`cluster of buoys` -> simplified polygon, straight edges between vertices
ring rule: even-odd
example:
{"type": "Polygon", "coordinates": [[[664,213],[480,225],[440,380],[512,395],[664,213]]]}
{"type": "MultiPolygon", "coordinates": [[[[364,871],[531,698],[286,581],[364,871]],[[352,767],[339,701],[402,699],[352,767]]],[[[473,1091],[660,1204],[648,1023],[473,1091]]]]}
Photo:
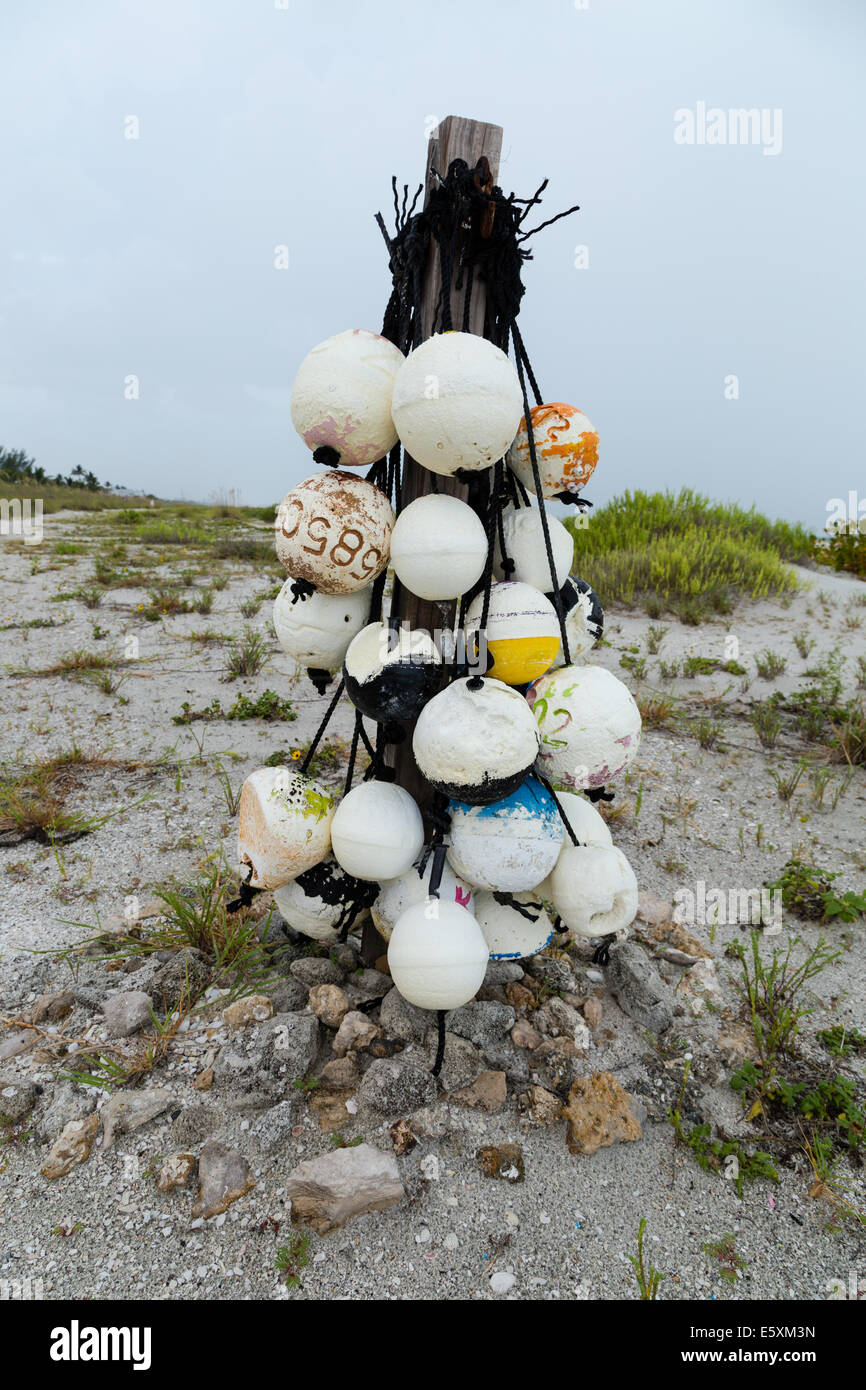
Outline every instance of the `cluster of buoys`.
{"type": "Polygon", "coordinates": [[[370,777],[338,799],[305,773],[265,767],[246,779],[240,802],[239,857],[242,879],[252,888],[270,888],[288,925],[316,940],[331,941],[369,916],[387,945],[389,968],[399,990],[409,1002],[430,1009],[455,1009],[475,996],[489,961],[534,955],[562,928],[589,938],[626,930],[638,906],[635,876],[592,802],[636,757],[641,717],[626,685],[587,657],[604,631],[602,605],[588,583],[572,574],[573,536],[544,506],[546,498],[575,501],[597,465],[598,436],[583,411],[559,401],[535,406],[526,418],[522,382],[505,353],[484,338],[461,332],[436,334],[406,355],[378,334],[355,329],[327,339],[304,358],[291,391],[291,420],[322,470],[289,490],[277,509],[275,550],[289,575],[274,604],[274,624],[281,647],[305,667],[342,674],[346,694],[361,715],[383,726],[406,725],[416,765],[448,813],[428,844],[419,804],[398,784],[370,777]],[[512,480],[494,528],[467,502],[434,490],[394,512],[386,456],[398,445],[433,474],[470,479],[504,460],[512,480]],[[467,665],[454,666],[427,632],[407,630],[370,608],[388,565],[403,588],[429,602],[463,599],[467,665]],[[372,466],[375,483],[348,471],[372,466]]]}

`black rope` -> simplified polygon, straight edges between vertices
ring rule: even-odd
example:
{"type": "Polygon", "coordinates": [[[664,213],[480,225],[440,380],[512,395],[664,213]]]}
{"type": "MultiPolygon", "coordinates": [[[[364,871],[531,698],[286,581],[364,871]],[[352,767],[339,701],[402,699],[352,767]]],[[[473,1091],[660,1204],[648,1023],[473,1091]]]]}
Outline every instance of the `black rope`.
{"type": "Polygon", "coordinates": [[[611,946],[615,943],[617,938],[616,933],[612,933],[603,937],[593,953],[592,959],[593,963],[604,967],[609,964],[610,950],[611,946]]]}
{"type": "Polygon", "coordinates": [[[311,762],[312,758],[343,692],[345,681],[341,679],[327,710],[308,748],[300,769],[302,774],[306,773],[311,762]]]}
{"type": "MultiPolygon", "coordinates": [[[[522,392],[529,452],[551,582],[553,601],[560,629],[564,665],[569,666],[571,662],[565,616],[552,549],[548,522],[535,446],[534,431],[528,397],[523,363],[517,336],[514,340],[517,372],[522,392]]],[[[516,325],[512,325],[512,332],[516,333],[516,325]]]]}
{"type": "Polygon", "coordinates": [[[432,1076],[438,1077],[441,1071],[444,1059],[446,1037],[445,1028],[445,1010],[437,1010],[437,1028],[438,1032],[436,1056],[432,1070],[432,1076]]]}
{"type": "Polygon", "coordinates": [[[356,709],[354,730],[350,750],[344,787],[344,796],[348,794],[352,784],[361,729],[362,717],[360,710],[356,709]]]}
{"type": "Polygon", "coordinates": [[[614,800],[615,794],[613,791],[607,791],[604,786],[599,788],[588,788],[584,789],[586,795],[592,803],[603,800],[609,802],[614,800]]]}
{"type": "Polygon", "coordinates": [[[243,908],[251,905],[256,895],[263,890],[251,886],[250,882],[253,872],[253,864],[248,864],[247,869],[247,877],[239,880],[239,896],[226,904],[226,912],[232,914],[243,908]]]}
{"type": "Polygon", "coordinates": [[[297,578],[293,580],[290,589],[292,596],[292,606],[299,601],[303,602],[309,597],[317,592],[315,585],[302,578],[297,578]]]}
{"type": "Polygon", "coordinates": [[[554,801],[555,806],[572,842],[576,847],[583,843],[579,841],[565,811],[548,779],[540,772],[536,765],[535,775],[546,789],[554,801]]]}

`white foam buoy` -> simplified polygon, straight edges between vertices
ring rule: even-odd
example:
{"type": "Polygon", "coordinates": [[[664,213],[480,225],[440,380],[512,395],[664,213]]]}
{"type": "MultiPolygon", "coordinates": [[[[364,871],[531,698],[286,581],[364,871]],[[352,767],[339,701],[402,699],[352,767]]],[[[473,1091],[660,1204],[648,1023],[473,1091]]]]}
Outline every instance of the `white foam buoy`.
{"type": "MultiPolygon", "coordinates": [[[[558,619],[553,605],[545,595],[529,584],[512,581],[502,581],[491,586],[486,626],[486,649],[493,663],[487,667],[487,676],[510,685],[524,685],[533,681],[550,667],[561,647],[561,637],[558,619]]],[[[468,607],[465,617],[465,629],[468,647],[471,651],[472,635],[479,631],[483,613],[484,593],[479,593],[468,607]]]]}
{"type": "Polygon", "coordinates": [[[318,463],[343,467],[362,467],[374,463],[390,451],[398,440],[390,411],[395,375],[405,359],[397,347],[385,338],[371,331],[355,329],[330,337],[310,351],[300,365],[292,388],[290,406],[292,422],[318,463]]]}
{"type": "Polygon", "coordinates": [[[395,517],[393,509],[384,492],[373,484],[350,473],[334,469],[310,476],[288,492],[279,504],[275,525],[275,544],[278,558],[293,579],[302,579],[327,594],[347,594],[364,587],[387,567],[390,539],[395,517]]]}
{"type": "MultiPolygon", "coordinates": [[[[506,557],[515,563],[513,570],[506,577],[502,566],[503,554],[498,534],[493,572],[499,578],[505,577],[528,584],[545,593],[551,592],[551,578],[540,511],[536,507],[509,508],[503,515],[502,530],[506,557]]],[[[549,513],[546,517],[554,562],[557,589],[561,589],[570,572],[574,554],[574,541],[568,530],[558,518],[549,513]]]]}
{"type": "MultiPolygon", "coordinates": [[[[434,857],[432,852],[427,860],[423,874],[419,874],[415,865],[399,877],[382,883],[378,895],[371,907],[371,915],[377,930],[386,941],[390,940],[394,924],[407,908],[426,902],[429,896],[429,886],[434,857]]],[[[473,911],[473,890],[465,881],[458,877],[446,861],[443,866],[439,889],[439,900],[453,902],[469,911],[473,911]]]]}
{"type": "Polygon", "coordinates": [[[330,853],[325,859],[274,891],[274,901],[288,926],[310,938],[330,943],[337,940],[343,929],[357,926],[367,917],[375,886],[347,874],[330,853]]]}
{"type": "Polygon", "coordinates": [[[317,591],[313,593],[296,593],[292,591],[293,580],[288,578],[274,601],[273,620],[276,636],[282,650],[302,665],[328,671],[338,670],[354,636],[363,628],[369,615],[370,601],[369,588],[359,589],[350,594],[332,595],[317,591]]]}
{"type": "Polygon", "coordinates": [[[638,905],[638,893],[636,877],[625,855],[614,845],[584,845],[576,847],[569,842],[568,849],[564,849],[548,881],[552,903],[563,924],[579,936],[589,938],[624,931],[634,919],[638,905]]]}
{"type": "Polygon", "coordinates": [[[402,444],[413,459],[437,474],[450,475],[461,469],[474,470],[490,466],[505,454],[517,431],[523,407],[522,395],[517,373],[504,352],[482,337],[471,333],[454,332],[434,335],[411,352],[396,374],[392,403],[393,420],[402,444]]]}
{"type": "MultiPolygon", "coordinates": [[[[595,806],[584,795],[558,790],[557,799],[579,843],[605,847],[614,844],[609,827],[595,806]]],[[[569,832],[565,830],[562,844],[556,863],[567,859],[575,847],[569,832]]],[[[537,885],[537,893],[547,901],[553,902],[550,875],[545,880],[537,885]]]]}
{"type": "Polygon", "coordinates": [[[499,681],[477,676],[455,680],[425,705],[413,733],[413,752],[420,772],[433,786],[456,800],[478,805],[500,800],[516,790],[535,762],[539,745],[538,727],[528,704],[518,692],[499,681]]]}
{"type": "Polygon", "coordinates": [[[477,888],[498,892],[515,893],[534,888],[547,876],[556,862],[562,846],[564,827],[552,796],[536,777],[529,776],[514,793],[500,801],[480,806],[453,801],[448,805],[451,819],[448,860],[459,875],[477,888]]]}
{"type": "Polygon", "coordinates": [[[453,902],[432,898],[426,902],[408,907],[395,922],[387,953],[389,970],[399,993],[411,1004],[429,1010],[450,1010],[460,1007],[474,997],[484,980],[489,954],[485,938],[472,913],[453,902]]]}
{"type": "MultiPolygon", "coordinates": [[[[560,600],[565,618],[565,624],[571,661],[585,657],[602,636],[604,624],[603,610],[597,595],[587,582],[571,574],[560,590],[560,600]]],[[[565,663],[563,653],[561,649],[550,669],[555,669],[565,663]]]]}
{"type": "MultiPolygon", "coordinates": [[[[584,413],[575,407],[559,401],[534,406],[530,411],[536,454],[543,496],[571,502],[589,480],[597,464],[598,452],[598,434],[584,413]]],[[[507,463],[530,493],[536,493],[525,417],[523,417],[507,455],[507,463]]]]}
{"type": "Polygon", "coordinates": [[[546,946],[554,935],[554,929],[538,892],[527,891],[510,895],[481,892],[476,897],[476,918],[483,932],[492,960],[515,959],[535,955],[546,946]]]}
{"type": "Polygon", "coordinates": [[[404,874],[417,858],[423,845],[423,821],[417,804],[407,791],[393,783],[366,781],[352,788],[337,806],[331,826],[331,839],[335,858],[345,871],[360,879],[380,882],[404,874]]]}
{"type": "Polygon", "coordinates": [[[323,859],[330,849],[330,830],[335,804],[332,794],[313,779],[284,767],[258,769],[247,778],[242,787],[239,808],[238,857],[241,880],[254,888],[266,889],[275,888],[291,880],[323,859]]]}
{"type": "Polygon", "coordinates": [[[345,690],[350,700],[362,713],[380,723],[390,720],[406,722],[416,718],[438,687],[442,678],[442,657],[427,631],[419,629],[411,630],[407,623],[392,628],[386,621],[367,625],[352,641],[347,650],[344,663],[345,690]]]}
{"type": "Polygon", "coordinates": [[[640,740],[641,722],[640,713],[627,687],[605,668],[597,665],[563,667],[542,676],[529,688],[526,698],[537,720],[541,741],[538,768],[548,780],[573,790],[594,789],[605,786],[624,771],[636,756],[640,740]]]}
{"type": "Polygon", "coordinates": [[[428,494],[414,500],[398,515],[391,538],[390,557],[397,578],[408,591],[425,600],[445,600],[457,598],[474,586],[483,572],[487,556],[487,537],[481,520],[468,504],[457,498],[444,494],[428,494]]]}

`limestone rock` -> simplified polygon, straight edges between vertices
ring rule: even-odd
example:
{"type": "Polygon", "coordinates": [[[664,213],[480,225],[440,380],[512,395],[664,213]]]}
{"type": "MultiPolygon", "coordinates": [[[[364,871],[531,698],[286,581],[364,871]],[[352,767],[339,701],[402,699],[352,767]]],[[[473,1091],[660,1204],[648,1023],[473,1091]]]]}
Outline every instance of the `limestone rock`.
{"type": "Polygon", "coordinates": [[[676,989],[677,995],[683,999],[692,1015],[696,1017],[700,1016],[707,1006],[715,1008],[721,1007],[723,1001],[714,961],[701,958],[681,978],[676,989]]]}
{"type": "Polygon", "coordinates": [[[585,1021],[590,1030],[594,1032],[601,1024],[603,1016],[603,1007],[601,1001],[594,995],[588,998],[584,1003],[583,1008],[583,1013],[585,1021]]]}
{"type": "Polygon", "coordinates": [[[72,1167],[83,1162],[88,1158],[99,1127],[99,1116],[95,1113],[86,1117],[70,1121],[65,1127],[54,1143],[41,1169],[42,1174],[49,1179],[56,1179],[68,1173],[72,1167]]]}
{"type": "Polygon", "coordinates": [[[522,1018],[518,1018],[511,1031],[511,1037],[516,1047],[531,1049],[537,1048],[542,1041],[542,1034],[535,1029],[528,1021],[522,1018]]]}
{"type": "Polygon", "coordinates": [[[302,957],[293,961],[291,965],[291,974],[309,989],[316,985],[325,984],[343,985],[344,973],[342,969],[327,957],[302,957]]]}
{"type": "Polygon", "coordinates": [[[285,1146],[291,1134],[292,1129],[298,1118],[298,1102],[294,1099],[282,1101],[259,1116],[251,1126],[250,1135],[262,1153],[269,1154],[285,1146]]]}
{"type": "Polygon", "coordinates": [[[732,1068],[736,1068],[744,1061],[748,1059],[756,1059],[758,1055],[754,1037],[749,1029],[731,1026],[719,1032],[716,1043],[717,1048],[722,1054],[727,1065],[732,1068]]]}
{"type": "MultiPolygon", "coordinates": [[[[461,1038],[451,1033],[446,1033],[442,1065],[439,1074],[439,1080],[444,1090],[449,1093],[471,1085],[484,1069],[484,1060],[481,1054],[468,1039],[461,1038]]],[[[428,1034],[424,1052],[424,1062],[426,1067],[432,1070],[438,1052],[438,1032],[432,1029],[428,1034]]]]}
{"type": "Polygon", "coordinates": [[[395,1058],[377,1060],[372,1063],[365,1075],[358,1093],[359,1101],[369,1110],[385,1115],[401,1115],[423,1106],[433,1104],[437,1094],[436,1082],[427,1070],[403,1059],[395,1058]]]}
{"type": "Polygon", "coordinates": [[[535,1008],[536,1000],[535,994],[526,985],[515,982],[509,982],[504,987],[505,999],[517,1010],[524,1013],[535,1008]]]}
{"type": "Polygon", "coordinates": [[[534,1024],[550,1037],[558,1037],[562,1036],[570,1038],[578,1049],[585,1051],[591,1046],[591,1040],[586,1022],[576,1009],[561,999],[555,997],[548,1000],[534,1015],[534,1024]]]}
{"type": "Polygon", "coordinates": [[[142,991],[126,991],[110,996],[102,1006],[106,1025],[109,1036],[117,1038],[128,1037],[152,1021],[152,1001],[149,995],[142,991]]]}
{"type": "Polygon", "coordinates": [[[220,1114],[212,1105],[196,1104],[184,1108],[172,1123],[171,1131],[174,1142],[183,1147],[195,1147],[219,1129],[221,1121],[220,1114]]]}
{"type": "Polygon", "coordinates": [[[408,1041],[423,1042],[431,1025],[431,1016],[429,1011],[418,1008],[403,999],[395,987],[384,997],[380,1011],[380,1026],[390,1036],[408,1041]]]}
{"type": "Polygon", "coordinates": [[[29,1081],[12,1073],[0,1074],[0,1114],[13,1122],[20,1120],[34,1107],[38,1094],[37,1087],[29,1081]]]}
{"type": "Polygon", "coordinates": [[[350,1001],[350,1006],[354,1008],[360,1004],[364,1004],[384,998],[394,986],[391,977],[375,969],[366,968],[357,971],[351,975],[346,984],[346,988],[350,1001]]]}
{"type": "Polygon", "coordinates": [[[298,980],[290,975],[281,979],[273,985],[268,994],[272,1004],[274,1014],[295,1012],[303,1010],[306,1006],[308,994],[307,988],[298,980]]]}
{"type": "Polygon", "coordinates": [[[568,1121],[567,1142],[570,1152],[588,1154],[615,1143],[634,1141],[641,1138],[641,1126],[633,1111],[632,1099],[610,1072],[599,1072],[587,1077],[579,1077],[572,1083],[564,1113],[568,1121]]]}
{"type": "Polygon", "coordinates": [[[664,900],[645,890],[638,893],[638,901],[637,916],[641,921],[650,925],[662,924],[670,921],[673,908],[672,901],[664,900]]]}
{"type": "MultiPolygon", "coordinates": [[[[182,1000],[194,995],[206,986],[211,974],[210,965],[202,953],[194,948],[186,948],[172,954],[169,960],[159,966],[152,974],[148,988],[154,999],[167,1010],[175,1009],[182,1000]]],[[[149,970],[146,965],[137,975],[143,975],[149,970]]],[[[137,977],[131,976],[131,981],[137,977]]]]}
{"type": "Polygon", "coordinates": [[[320,1085],[343,1089],[351,1089],[356,1088],[360,1080],[360,1072],[354,1056],[348,1055],[334,1058],[325,1065],[319,1074],[320,1085]]]}
{"type": "Polygon", "coordinates": [[[503,1180],[513,1183],[522,1182],[525,1175],[523,1153],[521,1146],[513,1143],[506,1143],[496,1146],[484,1146],[476,1152],[476,1159],[484,1177],[503,1180]]]}
{"type": "Polygon", "coordinates": [[[40,1041],[40,1035],[34,1030],[28,1029],[0,1032],[0,1062],[5,1061],[30,1049],[40,1041]]]}
{"type": "Polygon", "coordinates": [[[506,960],[500,961],[491,960],[488,964],[484,980],[484,986],[489,987],[519,982],[524,977],[524,971],[519,962],[506,960]]]}
{"type": "Polygon", "coordinates": [[[470,1041],[482,1049],[487,1045],[496,1042],[507,1034],[515,1022],[515,1012],[511,1006],[493,1001],[474,1001],[446,1015],[445,1025],[447,1031],[470,1041]]]}
{"type": "Polygon", "coordinates": [[[472,1108],[482,1110],[488,1113],[494,1113],[503,1107],[507,1099],[506,1077],[504,1071],[483,1071],[471,1085],[449,1093],[449,1101],[472,1108]]]}
{"type": "Polygon", "coordinates": [[[520,1096],[520,1109],[533,1125],[544,1126],[555,1124],[562,1118],[563,1106],[560,1097],[540,1085],[532,1085],[520,1096]]]}
{"type": "Polygon", "coordinates": [[[187,1186],[195,1171],[196,1161],[194,1154],[187,1152],[179,1152],[169,1156],[162,1165],[157,1183],[157,1189],[162,1192],[169,1192],[187,1186]]]}
{"type": "MultiPolygon", "coordinates": [[[[389,1207],[403,1200],[404,1190],[394,1154],[383,1152],[367,1144],[337,1150],[300,1164],[289,1174],[286,1185],[292,1205],[292,1224],[308,1227],[322,1236],[344,1225],[353,1217],[389,1207]]],[[[387,1063],[373,1063],[381,1067],[387,1063]]]]}
{"type": "Polygon", "coordinates": [[[349,1011],[342,1019],[338,1031],[333,1040],[332,1046],[337,1058],[344,1058],[348,1053],[364,1051],[380,1033],[380,1029],[365,1014],[358,1011],[349,1011]]]}
{"type": "Polygon", "coordinates": [[[258,1042],[258,1070],[269,1072],[276,1080],[290,1084],[306,1075],[315,1061],[318,1052],[320,1035],[318,1020],[310,1014],[300,1013],[278,1014],[260,1026],[258,1042]]]}
{"type": "Polygon", "coordinates": [[[273,1017],[274,1009],[270,998],[264,995],[254,994],[236,1000],[223,1010],[222,1017],[228,1027],[234,1030],[242,1029],[252,1024],[263,1022],[273,1017]]]}
{"type": "Polygon", "coordinates": [[[337,985],[326,983],[312,986],[309,993],[309,1005],[313,1012],[325,1026],[335,1030],[339,1028],[349,1010],[350,1001],[346,992],[337,985]]]}
{"type": "Polygon", "coordinates": [[[622,1010],[641,1026],[659,1034],[665,1031],[673,1021],[673,994],[643,950],[635,942],[623,942],[612,947],[607,975],[608,982],[622,1010]]]}
{"type": "Polygon", "coordinates": [[[203,1147],[199,1161],[199,1186],[197,1199],[192,1211],[193,1219],[201,1218],[208,1219],[226,1210],[229,1205],[256,1185],[246,1159],[237,1151],[211,1139],[203,1147]]]}
{"type": "Polygon", "coordinates": [[[115,1135],[131,1132],[163,1113],[175,1099],[169,1091],[161,1088],[153,1088],[145,1091],[118,1092],[111,1096],[102,1109],[101,1116],[104,1134],[103,1152],[108,1151],[113,1145],[115,1135]]]}
{"type": "Polygon", "coordinates": [[[657,924],[651,924],[639,932],[641,939],[655,946],[666,945],[693,958],[712,958],[712,951],[681,924],[671,920],[667,920],[657,924]]]}
{"type": "Polygon", "coordinates": [[[555,990],[570,990],[574,987],[575,979],[572,967],[569,961],[540,954],[526,959],[526,972],[537,980],[547,984],[555,990]]]}

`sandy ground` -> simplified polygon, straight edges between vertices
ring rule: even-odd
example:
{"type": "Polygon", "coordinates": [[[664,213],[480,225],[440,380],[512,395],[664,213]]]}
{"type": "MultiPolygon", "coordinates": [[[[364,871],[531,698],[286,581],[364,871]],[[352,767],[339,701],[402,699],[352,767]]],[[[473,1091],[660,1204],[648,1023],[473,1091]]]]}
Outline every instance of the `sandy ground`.
{"type": "MultiPolygon", "coordinates": [[[[677,1018],[660,1048],[604,995],[604,1034],[592,1064],[651,1092],[642,1140],[582,1157],[568,1154],[562,1126],[531,1130],[512,1105],[493,1117],[445,1107],[446,1126],[401,1161],[410,1200],[312,1242],[302,1289],[288,1296],[273,1267],[274,1250],[286,1234],[285,1175],[298,1162],[330,1148],[313,1114],[303,1113],[287,1147],[263,1158],[248,1141],[249,1118],[232,1114],[219,1133],[249,1155],[258,1185],[223,1216],[191,1229],[192,1194],[159,1195],[151,1169],[175,1147],[169,1118],[158,1119],[53,1184],[38,1174],[45,1149],[35,1140],[15,1145],[0,1176],[0,1279],[40,1279],[45,1297],[186,1298],[492,1298],[491,1271],[515,1274],[508,1297],[524,1299],[634,1298],[637,1290],[630,1263],[640,1218],[647,1217],[647,1256],[665,1275],[661,1298],[827,1298],[830,1280],[859,1278],[866,1290],[866,1258],[855,1227],[834,1228],[827,1203],[812,1199],[806,1161],[781,1169],[779,1184],[753,1183],[740,1202],[731,1183],[677,1148],[663,1111],[674,1099],[688,1051],[713,1116],[735,1134],[752,1134],[727,1083],[714,1038],[735,1016],[723,948],[744,926],[723,921],[688,927],[715,955],[726,1001],[720,1014],[677,1018]],[[473,1155],[479,1145],[503,1140],[522,1143],[527,1178],[516,1185],[481,1178],[473,1155]],[[732,1285],[703,1246],[731,1232],[744,1264],[732,1285]]],[[[274,643],[267,600],[252,620],[242,618],[239,603],[273,584],[245,563],[224,566],[233,576],[209,613],[141,621],[144,590],[112,590],[97,610],[50,597],[88,581],[88,556],[46,568],[55,540],[86,540],[92,521],[63,513],[46,518],[43,545],[3,549],[3,625],[51,615],[62,627],[4,630],[3,759],[19,762],[78,746],[127,765],[88,773],[73,802],[83,812],[117,813],[94,833],[57,852],[30,842],[0,851],[4,888],[0,917],[0,1012],[24,1007],[65,974],[42,957],[37,979],[32,952],[72,942],[82,933],[67,923],[102,921],[160,885],[189,878],[221,840],[232,859],[235,834],[215,772],[221,761],[235,786],[274,751],[306,744],[325,706],[274,643]],[[172,724],[186,699],[194,708],[271,688],[292,698],[298,721],[172,724]],[[9,672],[47,667],[74,648],[124,653],[137,638],[137,656],[124,664],[125,682],[113,696],[68,677],[12,676],[9,672]],[[267,669],[255,678],[223,683],[223,649],[184,640],[196,629],[238,633],[247,621],[267,635],[272,651],[267,669]]],[[[717,747],[704,750],[686,733],[646,728],[637,762],[617,794],[614,839],[633,863],[641,889],[669,901],[677,889],[759,890],[799,847],[839,874],[837,891],[866,886],[866,770],[859,768],[843,790],[841,767],[818,807],[806,774],[789,804],[778,797],[770,769],[789,770],[811,750],[784,735],[771,753],[762,749],[746,714],[751,700],[802,686],[806,669],[835,650],[843,654],[846,689],[853,690],[858,656],[866,655],[866,586],[847,577],[800,572],[803,587],[788,605],[763,601],[696,628],[660,619],[667,631],[641,682],[619,660],[631,647],[646,655],[649,619],[636,613],[608,612],[606,642],[595,657],[631,686],[671,691],[696,718],[717,697],[724,727],[717,747]],[[691,654],[741,662],[752,681],[723,673],[664,681],[657,665],[691,654]],[[756,676],[754,657],[768,647],[786,657],[786,672],[772,682],[756,676]],[[794,646],[798,633],[815,639],[805,661],[794,646]]],[[[841,1022],[866,1030],[866,952],[863,922],[823,929],[842,946],[842,957],[816,980],[809,1032],[841,1022]]],[[[157,1080],[188,1104],[200,1053],[195,1035],[157,1080]]],[[[354,1126],[345,1130],[388,1148],[387,1126],[354,1126]]],[[[346,737],[352,728],[349,707],[339,708],[328,736],[346,737]]],[[[821,932],[799,922],[795,928],[810,947],[821,932]]],[[[190,563],[170,556],[165,576],[190,563]]]]}

